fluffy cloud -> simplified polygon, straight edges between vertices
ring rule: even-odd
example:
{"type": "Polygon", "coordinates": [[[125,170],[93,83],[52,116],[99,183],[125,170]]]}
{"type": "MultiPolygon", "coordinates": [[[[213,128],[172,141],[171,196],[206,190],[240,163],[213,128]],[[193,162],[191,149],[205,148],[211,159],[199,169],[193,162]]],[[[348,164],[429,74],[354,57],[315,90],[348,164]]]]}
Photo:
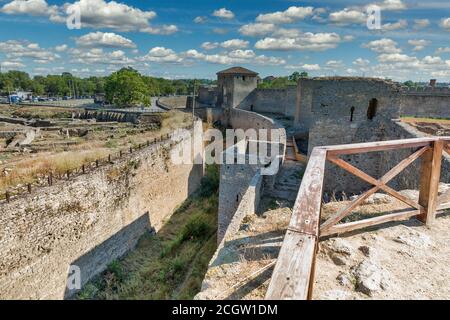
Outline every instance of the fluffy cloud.
{"type": "Polygon", "coordinates": [[[395,53],[384,53],[378,56],[378,60],[383,63],[388,63],[407,62],[412,62],[417,61],[417,58],[409,56],[405,54],[395,53]]]}
{"type": "Polygon", "coordinates": [[[247,48],[249,44],[249,41],[247,41],[239,39],[230,39],[232,40],[228,40],[221,43],[221,47],[228,49],[232,49],[247,48]]]}
{"type": "Polygon", "coordinates": [[[124,31],[132,31],[148,27],[150,20],[156,17],[156,13],[153,11],[143,11],[137,8],[131,7],[127,5],[113,1],[109,2],[102,0],[80,0],[71,4],[66,4],[66,10],[73,10],[77,8],[81,11],[81,20],[82,26],[97,28],[109,28],[124,31]]]}
{"type": "Polygon", "coordinates": [[[444,18],[446,19],[442,19],[440,23],[440,25],[442,28],[450,30],[450,18],[444,18]]]}
{"type": "Polygon", "coordinates": [[[414,22],[413,28],[416,29],[422,29],[428,27],[430,24],[430,20],[428,19],[415,19],[414,22]]]}
{"type": "Polygon", "coordinates": [[[37,16],[49,16],[53,14],[56,14],[58,10],[56,6],[49,6],[45,0],[14,0],[9,3],[5,4],[0,10],[2,12],[8,14],[17,14],[37,16]]]}
{"type": "Polygon", "coordinates": [[[408,24],[407,20],[403,19],[402,19],[395,23],[389,23],[382,25],[382,30],[387,31],[392,31],[401,29],[405,29],[408,25],[408,24]]]}
{"type": "Polygon", "coordinates": [[[329,69],[336,69],[344,67],[344,64],[342,60],[330,60],[326,62],[326,68],[329,69]]]}
{"type": "Polygon", "coordinates": [[[437,55],[444,53],[450,53],[450,47],[441,47],[437,49],[436,52],[437,55]]]}
{"type": "Polygon", "coordinates": [[[397,48],[397,42],[393,41],[392,39],[384,38],[383,39],[372,41],[368,43],[363,45],[363,47],[367,48],[375,52],[380,53],[400,53],[401,49],[397,48]]]}
{"type": "Polygon", "coordinates": [[[63,52],[67,50],[68,48],[67,44],[63,44],[55,47],[55,51],[59,52],[63,52]]]}
{"type": "Polygon", "coordinates": [[[150,26],[140,29],[141,32],[150,34],[169,35],[178,32],[178,27],[175,25],[164,25],[160,26],[156,26],[158,27],[152,26],[150,26]]]}
{"type": "Polygon", "coordinates": [[[275,24],[292,23],[297,21],[302,20],[309,16],[312,16],[314,8],[312,7],[300,7],[291,6],[287,10],[264,14],[259,14],[255,21],[262,23],[275,24]]]}
{"type": "Polygon", "coordinates": [[[353,64],[360,67],[365,67],[369,65],[370,63],[370,61],[366,59],[361,58],[357,58],[354,62],[353,60],[353,64]]]}
{"type": "Polygon", "coordinates": [[[71,57],[71,63],[88,64],[116,65],[123,66],[127,65],[130,66],[135,63],[134,59],[127,57],[124,51],[118,50],[110,52],[106,52],[101,48],[93,48],[88,50],[76,48],[68,51],[71,57]]]}
{"type": "Polygon", "coordinates": [[[117,34],[113,33],[95,32],[87,34],[76,39],[76,45],[83,47],[106,47],[121,48],[119,47],[128,48],[136,48],[136,45],[131,40],[117,34]]]}
{"type": "Polygon", "coordinates": [[[184,53],[184,57],[187,59],[198,60],[210,63],[217,64],[221,64],[228,65],[246,63],[258,64],[271,65],[281,65],[287,62],[283,59],[275,57],[268,57],[264,55],[257,56],[252,50],[235,50],[227,53],[215,54],[211,55],[202,53],[196,50],[192,49],[184,53]]]}
{"type": "Polygon", "coordinates": [[[346,8],[340,11],[331,13],[329,17],[330,22],[341,25],[356,24],[362,24],[366,23],[367,18],[366,14],[358,10],[354,10],[346,8]]]}
{"type": "Polygon", "coordinates": [[[207,22],[207,17],[203,16],[197,16],[193,21],[198,24],[202,24],[207,22]]]}
{"type": "Polygon", "coordinates": [[[2,61],[4,62],[0,62],[0,66],[3,68],[8,69],[19,69],[24,67],[26,66],[22,63],[17,61],[2,61]]]}
{"type": "Polygon", "coordinates": [[[267,35],[275,31],[277,27],[273,24],[259,23],[250,23],[252,24],[247,24],[240,27],[239,31],[242,35],[247,36],[252,36],[254,37],[267,35]]]}
{"type": "Polygon", "coordinates": [[[225,8],[220,8],[222,9],[215,10],[212,15],[216,17],[218,17],[224,19],[233,19],[235,16],[233,12],[225,8]]]}
{"type": "Polygon", "coordinates": [[[390,10],[394,11],[403,10],[407,8],[407,6],[401,1],[403,0],[385,0],[381,3],[377,3],[378,6],[383,10],[390,10]]]}
{"type": "Polygon", "coordinates": [[[295,38],[278,38],[268,37],[260,40],[255,44],[255,48],[262,50],[289,50],[312,51],[322,51],[335,48],[344,40],[338,34],[334,33],[312,33],[308,32],[303,34],[299,37],[295,38]]]}
{"type": "Polygon", "coordinates": [[[31,59],[35,62],[40,63],[47,63],[52,62],[59,58],[59,56],[49,50],[44,49],[40,47],[38,43],[32,43],[25,41],[10,40],[5,42],[0,42],[0,52],[4,53],[8,59],[27,58],[31,59]]]}
{"type": "Polygon", "coordinates": [[[149,50],[148,54],[138,59],[141,61],[155,62],[164,63],[180,63],[184,60],[171,49],[168,49],[164,47],[155,47],[150,50],[149,50]]]}
{"type": "Polygon", "coordinates": [[[220,44],[217,42],[204,42],[201,46],[203,49],[208,50],[212,50],[217,48],[220,44]]]}
{"type": "Polygon", "coordinates": [[[420,40],[409,40],[408,43],[409,44],[412,46],[414,46],[413,51],[419,51],[423,50],[426,46],[430,44],[431,42],[427,40],[423,40],[424,39],[420,40]]]}

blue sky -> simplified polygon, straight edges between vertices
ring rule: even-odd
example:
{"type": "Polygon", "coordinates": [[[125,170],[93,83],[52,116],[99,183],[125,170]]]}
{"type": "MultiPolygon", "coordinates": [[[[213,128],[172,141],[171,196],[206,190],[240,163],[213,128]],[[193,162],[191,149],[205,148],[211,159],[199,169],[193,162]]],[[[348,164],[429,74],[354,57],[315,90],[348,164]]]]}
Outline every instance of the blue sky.
{"type": "Polygon", "coordinates": [[[345,76],[360,75],[390,78],[401,81],[410,79],[425,81],[434,77],[441,81],[450,82],[450,4],[448,0],[413,1],[407,0],[376,0],[372,1],[340,0],[298,1],[294,0],[186,1],[173,0],[157,1],[142,1],[72,0],[68,1],[46,0],[0,0],[0,62],[3,71],[17,69],[34,74],[58,74],[66,70],[80,76],[105,75],[124,66],[132,66],[144,74],[172,78],[215,78],[215,73],[230,66],[239,65],[255,70],[263,76],[271,75],[280,76],[304,70],[315,76],[341,75],[345,76]],[[381,9],[381,29],[371,30],[367,27],[367,7],[371,3],[381,9]],[[68,29],[67,24],[68,11],[81,13],[81,29],[68,29]]]}

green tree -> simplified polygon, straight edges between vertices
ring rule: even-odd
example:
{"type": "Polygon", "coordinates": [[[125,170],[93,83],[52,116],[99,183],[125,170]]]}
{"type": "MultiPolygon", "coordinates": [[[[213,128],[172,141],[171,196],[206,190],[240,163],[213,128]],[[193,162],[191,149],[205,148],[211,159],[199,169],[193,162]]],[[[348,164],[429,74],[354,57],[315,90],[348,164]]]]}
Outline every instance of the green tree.
{"type": "Polygon", "coordinates": [[[140,105],[149,106],[151,102],[148,88],[142,76],[135,70],[131,68],[122,68],[122,69],[112,74],[107,78],[105,86],[105,92],[107,101],[119,107],[130,107],[140,105]]]}

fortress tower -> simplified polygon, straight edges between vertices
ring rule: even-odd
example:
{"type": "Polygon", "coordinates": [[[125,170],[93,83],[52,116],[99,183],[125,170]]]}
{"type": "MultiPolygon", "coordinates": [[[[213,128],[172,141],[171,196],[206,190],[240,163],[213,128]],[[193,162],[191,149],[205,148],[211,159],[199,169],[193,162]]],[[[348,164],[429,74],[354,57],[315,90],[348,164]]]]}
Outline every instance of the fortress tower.
{"type": "Polygon", "coordinates": [[[216,106],[226,108],[234,108],[238,106],[245,100],[247,96],[257,88],[258,73],[255,72],[242,67],[233,67],[217,73],[218,81],[217,94],[218,94],[216,106]]]}

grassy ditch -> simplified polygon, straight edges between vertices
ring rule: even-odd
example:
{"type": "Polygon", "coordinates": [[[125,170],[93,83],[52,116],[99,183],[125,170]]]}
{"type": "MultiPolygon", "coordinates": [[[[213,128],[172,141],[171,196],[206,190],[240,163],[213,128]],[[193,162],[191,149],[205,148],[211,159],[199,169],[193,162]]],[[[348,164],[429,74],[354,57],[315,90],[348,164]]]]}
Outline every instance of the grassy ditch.
{"type": "Polygon", "coordinates": [[[161,229],[154,235],[146,234],[140,240],[135,250],[129,253],[125,257],[110,264],[105,272],[89,282],[77,296],[78,299],[192,299],[199,291],[210,260],[216,249],[217,212],[218,206],[218,188],[219,180],[217,167],[209,166],[205,177],[199,190],[184,202],[161,229]]]}

